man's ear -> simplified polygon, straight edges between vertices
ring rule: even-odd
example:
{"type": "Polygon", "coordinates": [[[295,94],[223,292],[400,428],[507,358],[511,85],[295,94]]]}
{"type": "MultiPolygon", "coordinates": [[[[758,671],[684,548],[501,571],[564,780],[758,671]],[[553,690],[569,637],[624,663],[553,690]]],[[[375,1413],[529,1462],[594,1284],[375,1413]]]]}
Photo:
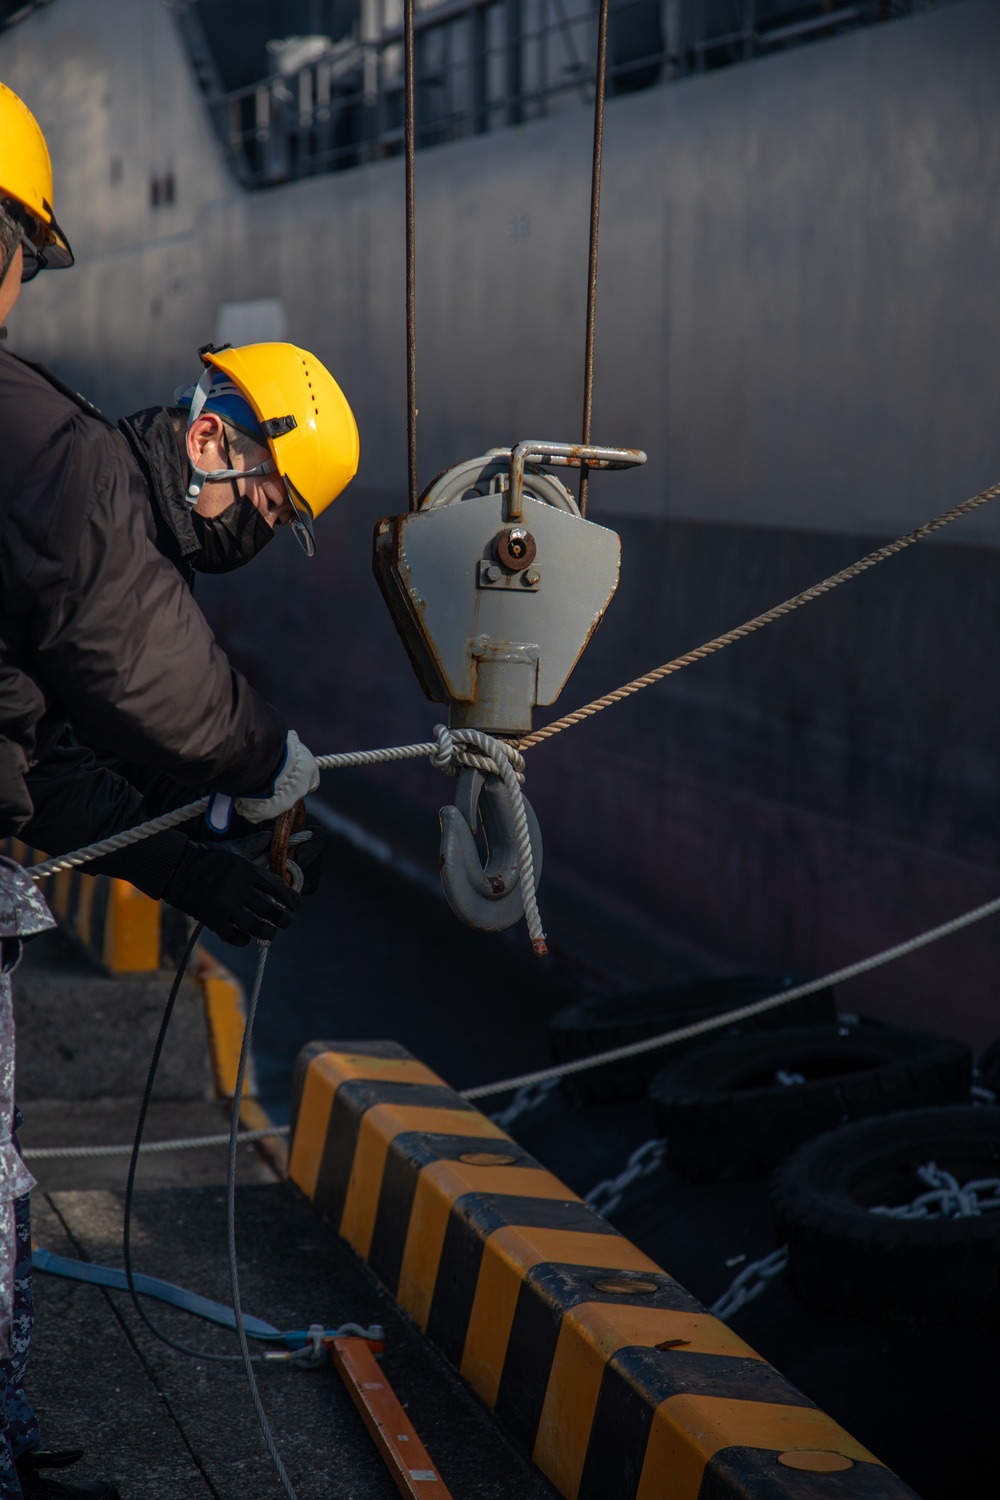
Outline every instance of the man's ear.
{"type": "Polygon", "coordinates": [[[186,447],[189,458],[201,469],[210,469],[227,466],[222,463],[221,441],[223,426],[221,418],[213,412],[201,414],[188,428],[186,434],[186,447]]]}

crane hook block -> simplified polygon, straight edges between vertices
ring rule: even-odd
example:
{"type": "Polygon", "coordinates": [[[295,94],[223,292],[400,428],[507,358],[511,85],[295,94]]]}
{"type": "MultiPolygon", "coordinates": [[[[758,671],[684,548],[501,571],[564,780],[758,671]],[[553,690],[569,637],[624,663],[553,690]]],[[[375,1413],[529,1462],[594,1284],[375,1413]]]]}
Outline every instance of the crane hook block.
{"type": "MultiPolygon", "coordinates": [[[[440,810],[441,837],[440,854],[441,878],[444,894],[455,915],[467,925],[485,931],[501,931],[517,923],[524,914],[518,848],[510,802],[500,778],[465,767],[458,774],[454,803],[440,810]],[[485,866],[476,843],[476,832],[480,824],[488,851],[485,866]]],[[[538,821],[529,803],[524,798],[536,884],[542,870],[542,843],[538,821]]]]}
{"type": "Polygon", "coordinates": [[[478,728],[492,734],[519,735],[531,730],[533,708],[555,702],[615,592],[619,578],[620,540],[615,532],[584,519],[570,490],[549,469],[562,467],[625,468],[646,462],[641,451],[530,441],[490,452],[446,470],[424,491],[417,511],[379,521],[375,533],[374,566],[376,577],[427,698],[448,705],[450,726],[478,728]]]}

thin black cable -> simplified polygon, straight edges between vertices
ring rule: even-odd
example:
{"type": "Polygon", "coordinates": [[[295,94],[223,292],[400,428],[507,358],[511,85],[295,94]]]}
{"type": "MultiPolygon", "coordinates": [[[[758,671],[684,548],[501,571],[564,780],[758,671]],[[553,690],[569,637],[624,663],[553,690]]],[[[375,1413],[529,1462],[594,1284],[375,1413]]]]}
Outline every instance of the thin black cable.
{"type": "Polygon", "coordinates": [[[416,236],[415,213],[415,77],[414,0],[404,0],[404,121],[406,304],[406,376],[408,499],[410,511],[416,511],[418,504],[417,473],[416,336],[416,287],[415,268],[416,236]]]}
{"type": "Polygon", "coordinates": [[[297,1500],[296,1492],[285,1468],[264,1409],[253,1370],[254,1357],[250,1353],[245,1329],[239,1288],[235,1230],[235,1190],[240,1108],[250,1053],[254,1021],[270,942],[258,938],[258,962],[253,986],[248,1004],[235,1088],[231,1121],[226,1195],[227,1247],[232,1300],[241,1358],[264,1443],[288,1500],[297,1500]]]}
{"type": "MultiPolygon", "coordinates": [[[[242,1355],[216,1353],[192,1348],[175,1341],[160,1330],[146,1313],[135,1285],[131,1253],[131,1227],[135,1180],[146,1119],[162,1051],[179,990],[195,947],[203,931],[203,923],[194,927],[178,966],[160,1024],[140,1105],[126,1183],[123,1232],[123,1251],[124,1267],[131,1301],[139,1318],[157,1339],[175,1351],[200,1360],[216,1362],[238,1362],[242,1355]]],[[[238,1121],[238,1107],[235,1112],[238,1121]]]]}
{"type": "MultiPolygon", "coordinates": [[[[586,327],[582,443],[589,444],[591,440],[595,345],[599,228],[606,82],[609,0],[600,0],[595,88],[594,125],[586,327]]],[[[585,464],[581,468],[578,500],[581,514],[586,515],[589,485],[589,468],[585,464]]]]}

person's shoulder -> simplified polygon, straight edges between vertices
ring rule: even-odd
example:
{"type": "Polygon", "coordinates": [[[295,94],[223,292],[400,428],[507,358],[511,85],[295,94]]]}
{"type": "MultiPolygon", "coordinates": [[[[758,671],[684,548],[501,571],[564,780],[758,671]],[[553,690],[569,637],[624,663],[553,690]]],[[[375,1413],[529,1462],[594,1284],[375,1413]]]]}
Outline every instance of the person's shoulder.
{"type": "Polygon", "coordinates": [[[0,350],[0,412],[5,416],[9,410],[12,415],[23,410],[29,403],[33,410],[62,413],[64,418],[72,409],[72,404],[66,396],[48,381],[38,368],[6,350],[0,350]]]}
{"type": "Polygon", "coordinates": [[[96,408],[43,368],[0,349],[0,437],[9,462],[16,461],[16,455],[30,457],[51,447],[62,431],[80,430],[107,433],[115,430],[96,408]]]}

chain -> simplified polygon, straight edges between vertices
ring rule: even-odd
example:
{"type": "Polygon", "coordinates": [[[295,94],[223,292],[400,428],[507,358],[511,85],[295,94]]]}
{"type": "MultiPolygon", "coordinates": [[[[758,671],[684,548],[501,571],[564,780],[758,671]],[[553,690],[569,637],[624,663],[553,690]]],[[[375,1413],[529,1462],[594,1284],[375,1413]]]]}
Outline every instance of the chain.
{"type": "Polygon", "coordinates": [[[761,1295],[772,1281],[784,1272],[788,1261],[787,1247],[782,1246],[763,1258],[748,1264],[734,1279],[730,1286],[709,1309],[712,1315],[724,1321],[730,1318],[743,1307],[761,1295]]]}
{"type": "Polygon", "coordinates": [[[917,1196],[909,1203],[897,1206],[878,1205],[868,1209],[870,1213],[903,1220],[980,1217],[984,1212],[1000,1209],[1000,1177],[977,1179],[961,1185],[953,1174],[932,1161],[916,1168],[916,1175],[930,1190],[917,1196]]]}
{"type": "Polygon", "coordinates": [[[526,1114],[538,1108],[558,1090],[561,1084],[561,1078],[557,1077],[538,1084],[528,1084],[517,1091],[509,1105],[503,1110],[489,1117],[505,1132],[526,1114]]]}
{"type": "Polygon", "coordinates": [[[606,1218],[616,1211],[620,1205],[627,1189],[638,1180],[653,1175],[661,1166],[666,1156],[668,1144],[665,1138],[652,1138],[632,1152],[624,1169],[615,1177],[603,1180],[596,1184],[585,1197],[586,1204],[595,1212],[606,1218]]]}

